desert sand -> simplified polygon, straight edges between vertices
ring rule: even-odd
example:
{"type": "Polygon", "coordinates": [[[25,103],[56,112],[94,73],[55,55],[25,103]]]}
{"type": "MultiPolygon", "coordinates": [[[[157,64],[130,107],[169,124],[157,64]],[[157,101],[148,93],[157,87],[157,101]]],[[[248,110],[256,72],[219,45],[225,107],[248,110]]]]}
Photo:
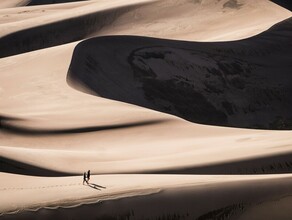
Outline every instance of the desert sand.
{"type": "Polygon", "coordinates": [[[0,206],[0,219],[220,219],[291,219],[292,186],[292,110],[291,96],[292,92],[291,59],[292,13],[286,8],[267,0],[256,1],[248,0],[137,0],[39,1],[1,0],[0,5],[0,206]],[[83,183],[82,173],[90,169],[92,174],[89,186],[83,183]]]}

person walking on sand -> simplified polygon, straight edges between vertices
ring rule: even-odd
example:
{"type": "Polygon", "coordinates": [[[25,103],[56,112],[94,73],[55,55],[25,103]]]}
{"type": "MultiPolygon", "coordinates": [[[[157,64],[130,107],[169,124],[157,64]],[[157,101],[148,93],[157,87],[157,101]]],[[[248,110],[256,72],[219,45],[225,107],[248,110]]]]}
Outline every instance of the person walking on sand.
{"type": "Polygon", "coordinates": [[[90,170],[88,170],[87,173],[87,184],[90,179],[90,170]]]}
{"type": "Polygon", "coordinates": [[[86,178],[86,172],[84,172],[83,177],[83,186],[85,181],[88,185],[88,182],[86,178]]]}

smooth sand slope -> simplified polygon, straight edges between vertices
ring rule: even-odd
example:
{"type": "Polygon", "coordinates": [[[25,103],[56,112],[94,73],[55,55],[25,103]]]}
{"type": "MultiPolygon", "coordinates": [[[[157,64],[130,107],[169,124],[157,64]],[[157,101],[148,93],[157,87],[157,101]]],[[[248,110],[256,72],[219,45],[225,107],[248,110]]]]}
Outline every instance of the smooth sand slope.
{"type": "MultiPolygon", "coordinates": [[[[85,215],[90,219],[290,219],[291,189],[291,175],[292,164],[291,157],[291,131],[255,130],[202,125],[189,122],[175,116],[145,108],[113,100],[114,96],[127,97],[134,94],[133,100],[146,100],[142,93],[143,83],[134,80],[146,79],[139,73],[135,79],[120,77],[128,74],[129,62],[125,62],[133,47],[143,46],[133,54],[133,65],[137,70],[153,68],[155,73],[161,73],[155,66],[160,65],[163,73],[169,70],[167,75],[157,75],[166,78],[176,75],[171,71],[184,75],[188,70],[181,68],[187,63],[201,65],[203,74],[207,76],[207,64],[217,68],[231,77],[230,71],[223,71],[214,61],[219,62],[219,55],[232,63],[236,58],[242,68],[248,62],[259,65],[250,69],[258,76],[267,77],[273,87],[290,89],[291,78],[271,77],[278,67],[284,77],[289,71],[289,42],[285,40],[290,34],[289,24],[285,33],[273,32],[274,28],[258,36],[253,36],[292,16],[291,12],[269,1],[229,1],[225,0],[217,1],[111,1],[93,0],[72,3],[17,7],[19,2],[2,3],[0,12],[1,33],[0,44],[2,57],[15,54],[20,54],[0,59],[0,207],[1,219],[83,219],[85,215]],[[95,83],[91,90],[83,88],[81,92],[67,85],[66,79],[70,64],[72,71],[77,59],[84,74],[96,68],[119,68],[115,79],[111,71],[101,75],[105,84],[95,83]],[[108,45],[107,53],[93,52],[89,63],[83,63],[84,47],[102,41],[101,49],[108,45]],[[81,174],[89,168],[94,175],[91,182],[97,185],[83,186],[81,174]],[[143,36],[143,38],[119,36],[93,39],[82,43],[74,42],[90,37],[121,34],[143,36]],[[197,52],[212,53],[219,47],[222,51],[217,52],[218,57],[201,57],[197,52]],[[105,98],[84,93],[100,89],[107,94],[105,98]],[[188,43],[181,40],[198,41],[225,41],[221,43],[188,43]],[[170,63],[161,62],[160,52],[172,52],[164,60],[170,63]],[[162,44],[169,49],[152,49],[156,43],[162,44]],[[233,56],[223,49],[229,48],[235,51],[233,56]],[[116,53],[113,62],[105,58],[112,58],[109,52],[116,53]],[[121,46],[121,40],[127,40],[128,47],[121,46]],[[253,52],[250,56],[240,53],[239,48],[244,52],[253,52]],[[251,43],[255,48],[251,51],[247,49],[251,43]],[[196,54],[186,52],[186,46],[196,54]],[[250,38],[237,42],[226,41],[250,38]],[[265,70],[272,75],[263,75],[265,70]],[[143,49],[146,44],[152,48],[143,49]],[[266,60],[271,64],[269,69],[266,60]]],[[[268,92],[261,94],[273,109],[278,109],[283,103],[268,92]]],[[[247,128],[254,119],[239,120],[246,115],[242,113],[232,120],[247,128]]],[[[250,74],[243,82],[256,86],[257,77],[250,74]]],[[[272,110],[262,116],[261,127],[268,127],[265,118],[274,114],[272,110]]],[[[230,92],[233,85],[229,85],[229,95],[235,97],[243,93],[239,88],[234,88],[234,94],[230,92]]],[[[212,74],[208,82],[216,87],[220,81],[212,74]]],[[[79,84],[83,82],[75,68],[74,76],[79,84]]],[[[289,103],[290,99],[280,91],[279,97],[289,103]]],[[[231,102],[241,106],[246,104],[237,99],[231,102]]],[[[233,65],[229,64],[225,67],[233,73],[233,65]]],[[[208,120],[214,120],[214,112],[210,112],[208,120]]],[[[157,92],[162,87],[158,86],[150,90],[157,92]]],[[[180,78],[181,84],[188,83],[184,78],[180,78]]],[[[261,89],[266,85],[259,84],[256,88],[261,89]]],[[[285,107],[281,113],[289,114],[285,107]]],[[[163,92],[152,93],[159,97],[163,92]]],[[[200,95],[207,95],[206,91],[201,91],[200,95]]],[[[280,119],[276,125],[284,125],[280,119]]],[[[172,90],[162,85],[168,92],[172,90]]],[[[219,100],[226,99],[222,94],[219,100]]]]}

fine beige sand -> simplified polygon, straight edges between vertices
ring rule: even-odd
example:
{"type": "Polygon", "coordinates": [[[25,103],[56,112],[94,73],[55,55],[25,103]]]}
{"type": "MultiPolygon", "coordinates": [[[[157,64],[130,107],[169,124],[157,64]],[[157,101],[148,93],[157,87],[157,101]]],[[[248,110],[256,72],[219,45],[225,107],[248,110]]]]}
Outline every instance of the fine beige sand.
{"type": "Polygon", "coordinates": [[[291,219],[292,165],[291,60],[292,12],[268,0],[137,0],[39,1],[37,6],[36,1],[2,0],[0,6],[0,219],[85,219],[129,219],[291,219]],[[93,176],[88,184],[82,185],[82,173],[90,169],[93,176]]]}

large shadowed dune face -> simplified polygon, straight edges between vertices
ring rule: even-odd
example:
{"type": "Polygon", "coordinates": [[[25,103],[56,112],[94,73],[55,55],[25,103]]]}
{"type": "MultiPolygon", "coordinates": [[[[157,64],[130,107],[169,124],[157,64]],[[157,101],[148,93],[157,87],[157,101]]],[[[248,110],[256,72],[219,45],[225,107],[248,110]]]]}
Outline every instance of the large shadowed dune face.
{"type": "Polygon", "coordinates": [[[214,125],[250,128],[273,129],[292,129],[292,85],[291,64],[292,53],[291,48],[292,18],[278,24],[262,34],[245,40],[229,42],[210,43],[175,41],[141,37],[123,36],[94,38],[80,43],[75,50],[68,74],[68,82],[78,89],[82,88],[91,93],[107,98],[134,104],[167,113],[173,114],[193,122],[214,125]]]}

